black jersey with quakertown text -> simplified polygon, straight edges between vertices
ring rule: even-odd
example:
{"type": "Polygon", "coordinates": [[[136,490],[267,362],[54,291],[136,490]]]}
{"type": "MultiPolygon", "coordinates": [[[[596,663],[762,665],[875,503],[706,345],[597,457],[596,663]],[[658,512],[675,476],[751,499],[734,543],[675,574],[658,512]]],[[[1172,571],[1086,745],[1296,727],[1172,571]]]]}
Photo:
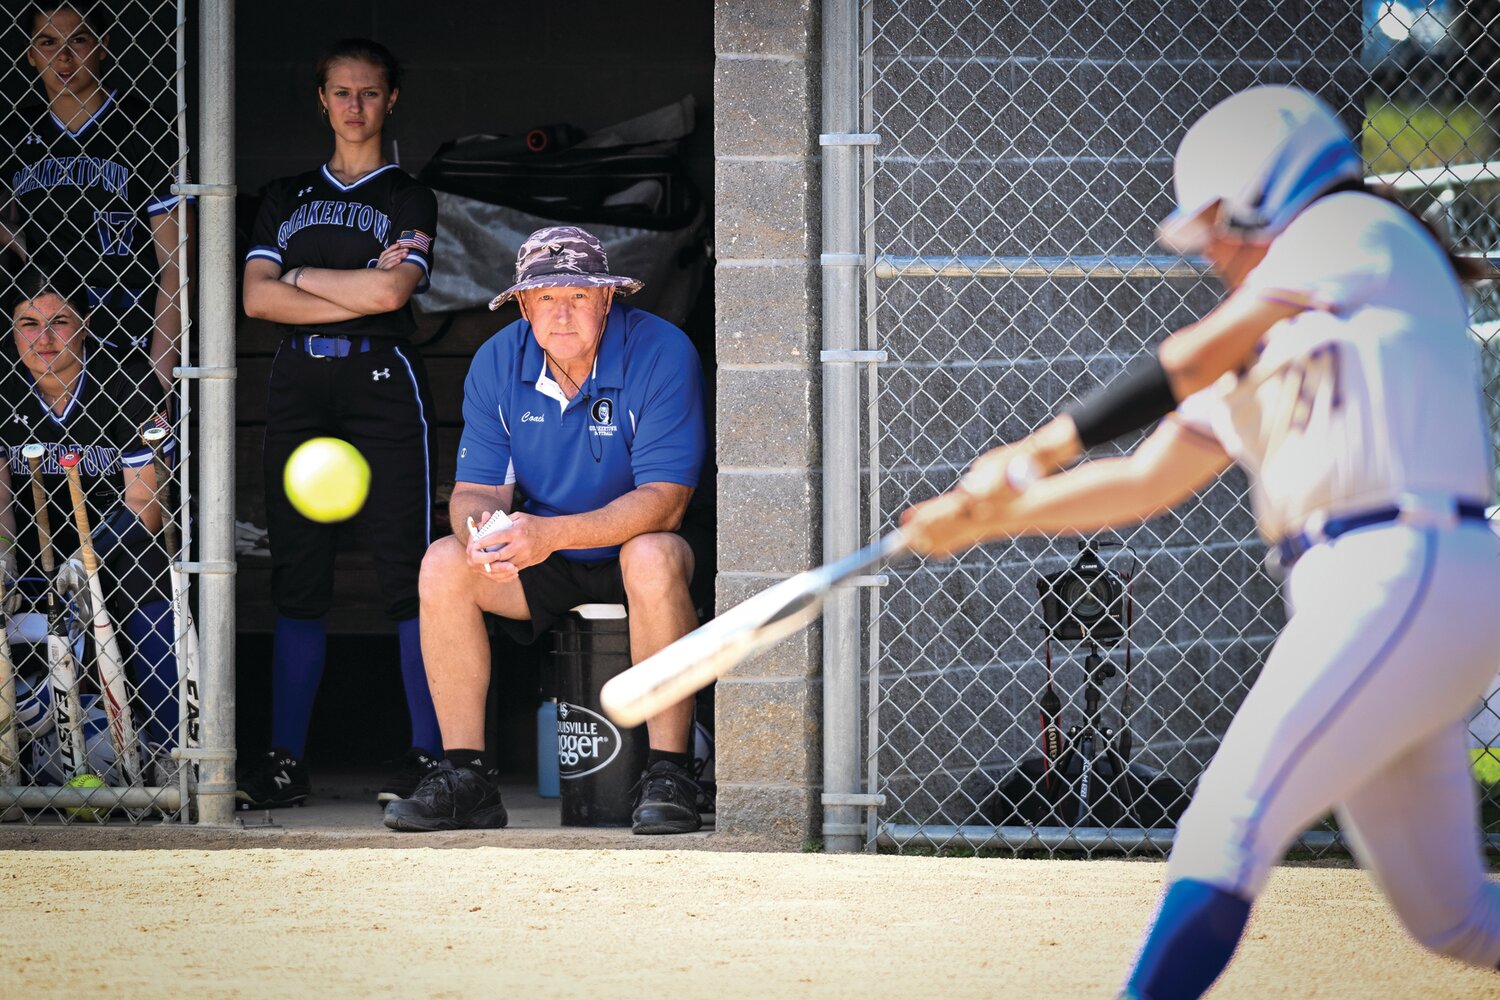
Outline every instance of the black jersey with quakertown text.
{"type": "Polygon", "coordinates": [[[25,106],[8,116],[0,128],[1,182],[19,207],[29,254],[45,273],[54,274],[63,263],[82,278],[97,298],[99,290],[128,289],[139,293],[148,312],[154,308],[154,290],[159,269],[151,232],[151,219],[176,207],[181,197],[171,193],[179,154],[172,120],[129,95],[120,97],[112,93],[98,112],[76,129],[68,130],[43,102],[25,106]]]}
{"type": "MultiPolygon", "coordinates": [[[[283,274],[298,266],[349,269],[375,266],[381,252],[399,240],[409,248],[405,261],[420,266],[424,274],[417,291],[426,291],[438,216],[435,195],[394,164],[375,169],[350,185],[340,182],[325,165],[315,170],[274,181],[267,187],[245,262],[262,258],[280,265],[283,274]]],[[[281,325],[284,332],[409,339],[416,328],[409,301],[396,311],[327,324],[281,325]]]]}
{"type": "MultiPolygon", "coordinates": [[[[79,465],[92,527],[122,499],[123,467],[143,467],[151,462],[151,450],[141,441],[142,428],[152,425],[168,427],[165,395],[150,366],[132,361],[122,364],[103,353],[89,356],[77,391],[62,415],[53,413],[38,391],[29,371],[12,358],[8,364],[0,361],[0,444],[6,456],[18,535],[20,568],[24,575],[40,575],[41,563],[29,464],[22,453],[26,444],[41,443],[48,449],[41,463],[42,477],[49,501],[50,524],[59,558],[71,556],[79,547],[67,476],[58,459],[75,449],[83,455],[79,465]]],[[[172,437],[168,435],[166,450],[173,451],[172,437]]]]}

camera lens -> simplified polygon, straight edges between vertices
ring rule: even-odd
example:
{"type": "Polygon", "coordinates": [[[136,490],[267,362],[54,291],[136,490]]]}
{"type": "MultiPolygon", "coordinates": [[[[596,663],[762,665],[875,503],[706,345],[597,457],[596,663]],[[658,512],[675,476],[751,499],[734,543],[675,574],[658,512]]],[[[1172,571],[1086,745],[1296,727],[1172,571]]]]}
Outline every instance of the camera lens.
{"type": "Polygon", "coordinates": [[[1110,606],[1119,596],[1119,590],[1110,576],[1103,574],[1089,578],[1079,575],[1072,576],[1064,582],[1061,592],[1063,602],[1073,616],[1086,627],[1091,627],[1108,614],[1110,606]]]}

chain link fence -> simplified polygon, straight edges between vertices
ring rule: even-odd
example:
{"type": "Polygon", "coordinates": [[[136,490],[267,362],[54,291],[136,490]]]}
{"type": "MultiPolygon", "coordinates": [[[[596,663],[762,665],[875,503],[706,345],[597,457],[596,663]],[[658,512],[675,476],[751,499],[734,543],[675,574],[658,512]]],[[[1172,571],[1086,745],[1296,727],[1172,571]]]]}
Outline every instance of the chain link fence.
{"type": "MultiPolygon", "coordinates": [[[[1159,255],[1154,226],[1171,208],[1171,155],[1189,124],[1225,96],[1257,83],[1295,83],[1325,97],[1362,137],[1369,166],[1473,253],[1500,254],[1495,41],[1500,25],[1493,4],[1201,2],[987,3],[968,0],[864,4],[863,130],[880,138],[864,157],[865,345],[887,357],[868,369],[868,534],[876,536],[909,504],[949,488],[978,452],[1026,433],[1218,302],[1222,292],[1200,263],[1159,255]]],[[[866,786],[885,803],[868,811],[867,844],[901,848],[1166,852],[1175,823],[1285,619],[1246,501],[1247,481],[1233,472],[1193,501],[1128,531],[1085,539],[1025,540],[973,550],[955,562],[899,567],[868,593],[866,786]],[[1045,592],[1090,591],[1092,631],[1048,627],[1045,592]],[[1046,720],[1055,720],[1053,768],[1042,767],[1046,720]]],[[[1486,388],[1500,429],[1500,302],[1490,284],[1475,292],[1475,332],[1486,344],[1486,388]]],[[[1475,720],[1476,745],[1500,746],[1500,714],[1483,708],[1475,720]]],[[[1331,821],[1303,837],[1302,847],[1319,853],[1340,843],[1331,821]]],[[[1500,840],[1500,799],[1486,790],[1486,832],[1500,840]]]]}
{"type": "Polygon", "coordinates": [[[172,186],[186,180],[184,13],[167,0],[107,3],[76,2],[9,5],[0,88],[0,183],[6,204],[0,227],[6,332],[0,352],[0,435],[8,460],[0,480],[5,557],[5,625],[0,664],[0,817],[31,823],[183,819],[189,814],[191,767],[181,766],[179,753],[199,742],[195,657],[185,591],[169,568],[189,534],[185,495],[188,397],[171,374],[186,353],[190,205],[172,186]]]}

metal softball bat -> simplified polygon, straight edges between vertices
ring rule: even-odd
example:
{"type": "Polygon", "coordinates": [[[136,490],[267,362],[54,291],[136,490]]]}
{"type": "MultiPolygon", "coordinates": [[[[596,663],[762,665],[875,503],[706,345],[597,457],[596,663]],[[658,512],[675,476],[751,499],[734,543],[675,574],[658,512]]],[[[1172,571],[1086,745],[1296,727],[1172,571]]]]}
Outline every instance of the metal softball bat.
{"type": "Polygon", "coordinates": [[[611,718],[620,725],[634,726],[698,691],[746,659],[803,628],[817,618],[830,591],[875,566],[905,553],[908,545],[899,529],[849,556],[782,581],[724,613],[607,682],[601,690],[601,703],[611,718]]]}

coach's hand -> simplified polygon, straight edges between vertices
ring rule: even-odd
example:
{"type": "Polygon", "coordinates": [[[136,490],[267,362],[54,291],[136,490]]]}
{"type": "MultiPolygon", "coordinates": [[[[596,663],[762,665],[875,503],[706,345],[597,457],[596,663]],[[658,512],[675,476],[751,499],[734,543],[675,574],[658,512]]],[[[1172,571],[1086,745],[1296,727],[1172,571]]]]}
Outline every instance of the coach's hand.
{"type": "MultiPolygon", "coordinates": [[[[496,581],[505,581],[513,578],[520,570],[544,562],[557,548],[555,534],[551,526],[551,519],[522,513],[513,513],[511,527],[485,536],[482,540],[471,537],[467,547],[468,562],[472,569],[496,581]]],[[[481,521],[490,515],[487,511],[475,520],[481,521]]]]}
{"type": "MultiPolygon", "coordinates": [[[[495,582],[506,582],[515,578],[518,568],[500,555],[506,540],[507,532],[503,531],[480,536],[470,533],[466,546],[466,557],[470,570],[495,582]]],[[[488,521],[492,512],[484,509],[470,519],[471,524],[482,524],[488,521]]]]}

